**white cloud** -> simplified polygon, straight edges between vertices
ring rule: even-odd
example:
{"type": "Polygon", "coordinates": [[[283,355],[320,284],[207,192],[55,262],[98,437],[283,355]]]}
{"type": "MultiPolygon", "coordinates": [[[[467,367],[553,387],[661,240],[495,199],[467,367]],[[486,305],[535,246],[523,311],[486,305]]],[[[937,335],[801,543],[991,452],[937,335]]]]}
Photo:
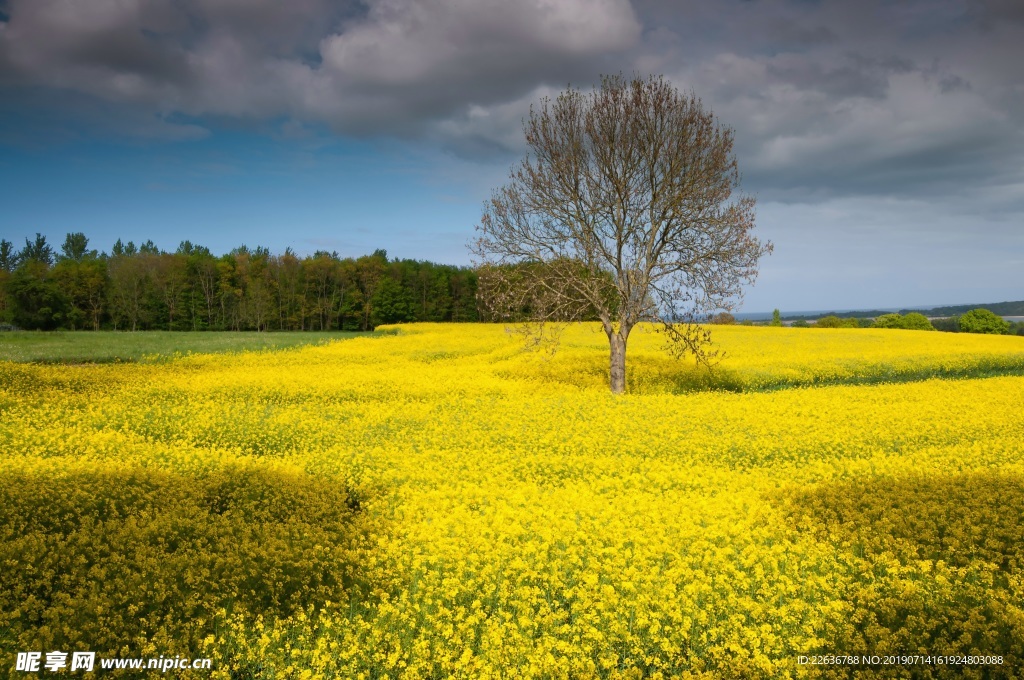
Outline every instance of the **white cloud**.
{"type": "Polygon", "coordinates": [[[321,45],[321,53],[328,70],[350,82],[377,85],[416,84],[423,80],[475,79],[482,69],[501,69],[500,60],[521,61],[525,56],[570,57],[587,57],[632,46],[640,35],[640,27],[627,0],[536,0],[524,3],[511,3],[504,0],[372,0],[368,16],[347,25],[341,33],[326,38],[321,45]]]}

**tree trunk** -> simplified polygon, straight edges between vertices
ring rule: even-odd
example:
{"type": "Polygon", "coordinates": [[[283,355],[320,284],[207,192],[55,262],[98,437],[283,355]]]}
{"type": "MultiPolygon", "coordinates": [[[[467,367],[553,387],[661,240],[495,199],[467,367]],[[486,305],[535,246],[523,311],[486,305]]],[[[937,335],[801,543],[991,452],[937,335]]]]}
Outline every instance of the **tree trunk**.
{"type": "Polygon", "coordinates": [[[613,394],[622,394],[625,392],[626,380],[626,339],[618,333],[613,333],[609,335],[610,347],[610,383],[613,394]]]}

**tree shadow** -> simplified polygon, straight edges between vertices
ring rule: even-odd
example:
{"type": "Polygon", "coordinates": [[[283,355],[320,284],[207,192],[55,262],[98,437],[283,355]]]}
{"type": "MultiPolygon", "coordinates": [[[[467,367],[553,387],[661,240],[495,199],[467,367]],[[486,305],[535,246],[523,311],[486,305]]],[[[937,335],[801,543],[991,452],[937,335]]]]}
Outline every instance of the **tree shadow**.
{"type": "Polygon", "coordinates": [[[917,664],[827,671],[837,677],[1017,677],[1024,660],[1024,478],[1016,471],[993,470],[958,474],[885,477],[831,483],[786,495],[779,504],[796,531],[835,548],[835,563],[829,565],[846,606],[843,617],[828,622],[818,636],[826,642],[818,653],[861,655],[912,654],[1002,656],[1002,665],[917,664]]]}
{"type": "Polygon", "coordinates": [[[0,649],[6,652],[33,650],[79,650],[132,657],[163,654],[204,657],[204,642],[222,630],[227,621],[284,619],[298,613],[313,618],[326,603],[347,603],[368,590],[359,566],[351,556],[374,532],[361,510],[362,500],[335,480],[318,478],[284,467],[245,462],[187,474],[144,467],[63,472],[51,467],[0,473],[0,649]]]}

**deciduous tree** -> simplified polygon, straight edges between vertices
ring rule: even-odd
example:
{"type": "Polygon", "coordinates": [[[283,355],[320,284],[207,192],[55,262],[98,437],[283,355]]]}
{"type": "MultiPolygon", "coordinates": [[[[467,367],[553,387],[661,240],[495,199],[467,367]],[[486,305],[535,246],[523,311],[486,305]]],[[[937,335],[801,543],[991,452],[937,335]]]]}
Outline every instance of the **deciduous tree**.
{"type": "Polygon", "coordinates": [[[720,124],[697,97],[683,94],[661,77],[627,79],[610,75],[591,94],[570,88],[553,102],[545,98],[523,124],[529,153],[511,172],[509,183],[497,190],[487,202],[472,249],[480,269],[482,302],[494,318],[512,319],[528,306],[532,321],[577,320],[596,312],[610,345],[610,383],[613,393],[623,393],[626,385],[626,347],[631,331],[642,321],[658,322],[676,356],[691,352],[702,363],[714,358],[708,329],[698,324],[714,309],[733,310],[745,284],[755,281],[759,259],[772,248],[753,236],[755,199],[737,193],[740,182],[732,130],[720,124]],[[533,263],[536,275],[524,276],[520,265],[533,263]]]}
{"type": "Polygon", "coordinates": [[[967,312],[959,317],[959,327],[962,332],[990,334],[1005,334],[1009,332],[1010,324],[1001,317],[987,309],[979,308],[967,312]]]}

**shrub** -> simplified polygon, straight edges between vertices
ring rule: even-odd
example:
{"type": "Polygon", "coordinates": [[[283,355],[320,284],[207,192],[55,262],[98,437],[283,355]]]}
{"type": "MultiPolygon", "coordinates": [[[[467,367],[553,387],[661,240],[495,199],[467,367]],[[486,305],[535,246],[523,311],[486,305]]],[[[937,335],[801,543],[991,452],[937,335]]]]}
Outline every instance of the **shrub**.
{"type": "Polygon", "coordinates": [[[795,321],[791,325],[791,327],[806,328],[810,327],[810,325],[805,319],[800,319],[795,321]]]}
{"type": "Polygon", "coordinates": [[[904,316],[897,313],[884,314],[876,318],[872,327],[879,328],[901,329],[912,330],[935,330],[930,321],[923,314],[916,312],[911,312],[904,316]]]}
{"type": "Polygon", "coordinates": [[[873,323],[873,327],[878,328],[884,328],[897,329],[903,327],[903,317],[897,313],[889,313],[877,317],[873,323]]]}
{"type": "Polygon", "coordinates": [[[730,312],[720,312],[710,318],[710,323],[717,325],[733,325],[737,322],[735,318],[730,312]]]}
{"type": "Polygon", "coordinates": [[[838,317],[834,315],[830,315],[817,319],[815,326],[819,328],[838,328],[842,327],[843,321],[838,317]]]}
{"type": "Polygon", "coordinates": [[[929,319],[922,314],[917,312],[910,312],[902,318],[902,328],[910,330],[916,330],[933,331],[935,329],[929,319]]]}
{"type": "Polygon", "coordinates": [[[952,316],[952,317],[933,319],[932,322],[933,327],[937,330],[947,332],[960,332],[959,321],[959,316],[952,316]]]}
{"type": "Polygon", "coordinates": [[[992,334],[1005,334],[1009,332],[1011,324],[989,310],[983,308],[979,308],[967,312],[959,318],[959,327],[962,332],[992,334]]]}

